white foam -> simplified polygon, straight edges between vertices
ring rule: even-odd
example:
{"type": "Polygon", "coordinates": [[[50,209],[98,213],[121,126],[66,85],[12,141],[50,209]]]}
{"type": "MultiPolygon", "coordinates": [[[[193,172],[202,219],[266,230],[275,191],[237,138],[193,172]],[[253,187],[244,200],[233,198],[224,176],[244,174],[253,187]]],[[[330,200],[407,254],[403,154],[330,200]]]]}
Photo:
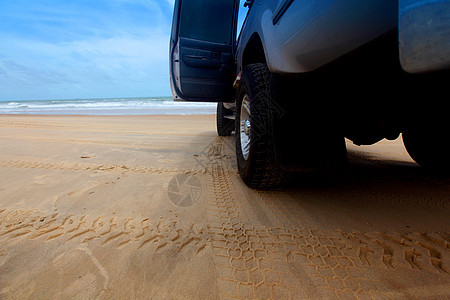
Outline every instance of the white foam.
{"type": "Polygon", "coordinates": [[[6,101],[0,102],[0,113],[13,114],[91,114],[97,115],[138,114],[211,114],[215,113],[216,103],[182,102],[174,101],[169,97],[151,97],[147,98],[121,98],[99,99],[84,99],[62,100],[47,100],[25,101],[6,101]]]}

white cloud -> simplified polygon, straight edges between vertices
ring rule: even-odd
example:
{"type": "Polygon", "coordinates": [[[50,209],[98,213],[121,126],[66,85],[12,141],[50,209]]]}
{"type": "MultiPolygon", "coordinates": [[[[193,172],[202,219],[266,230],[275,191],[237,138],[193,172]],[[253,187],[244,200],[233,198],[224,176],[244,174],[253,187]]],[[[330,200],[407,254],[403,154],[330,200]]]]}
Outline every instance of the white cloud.
{"type": "MultiPolygon", "coordinates": [[[[108,92],[108,96],[114,97],[111,91],[118,90],[125,94],[128,86],[130,95],[150,96],[154,93],[161,95],[169,95],[168,52],[168,37],[163,34],[156,34],[141,38],[126,36],[120,36],[107,39],[87,40],[74,41],[55,45],[46,43],[20,41],[21,47],[15,46],[15,50],[22,49],[16,55],[10,54],[10,58],[6,60],[0,60],[0,66],[6,75],[0,75],[0,83],[7,78],[10,86],[17,86],[18,90],[26,86],[29,89],[36,85],[46,86],[51,90],[60,85],[66,93],[71,91],[75,93],[82,92],[96,94],[83,96],[77,93],[77,97],[107,97],[100,92],[108,92]],[[23,58],[28,53],[28,59],[23,58]],[[166,86],[160,84],[164,82],[166,86]]],[[[73,98],[74,96],[57,95],[58,98],[73,98]]],[[[0,91],[0,101],[3,95],[0,91]]]]}

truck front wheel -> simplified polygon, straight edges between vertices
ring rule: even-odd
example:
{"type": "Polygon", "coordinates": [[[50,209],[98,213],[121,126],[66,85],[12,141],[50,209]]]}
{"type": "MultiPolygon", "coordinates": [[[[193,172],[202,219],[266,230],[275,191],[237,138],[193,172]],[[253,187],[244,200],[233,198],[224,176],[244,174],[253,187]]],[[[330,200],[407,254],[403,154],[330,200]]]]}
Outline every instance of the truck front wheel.
{"type": "Polygon", "coordinates": [[[235,126],[236,130],[236,152],[239,172],[242,179],[249,187],[260,188],[274,187],[280,185],[287,175],[276,163],[273,134],[273,117],[272,113],[273,103],[271,99],[269,91],[271,74],[268,68],[265,64],[258,63],[248,65],[244,70],[242,74],[239,88],[237,93],[235,126]]]}

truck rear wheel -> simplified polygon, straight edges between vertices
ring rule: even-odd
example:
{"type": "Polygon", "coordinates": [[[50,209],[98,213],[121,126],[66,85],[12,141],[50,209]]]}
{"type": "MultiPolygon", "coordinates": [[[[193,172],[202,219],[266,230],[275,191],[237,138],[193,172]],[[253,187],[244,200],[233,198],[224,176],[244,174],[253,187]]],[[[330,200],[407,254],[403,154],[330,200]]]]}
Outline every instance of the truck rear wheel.
{"type": "Polygon", "coordinates": [[[225,108],[223,103],[219,102],[217,106],[216,118],[217,132],[219,136],[229,136],[231,135],[233,130],[234,130],[235,124],[234,120],[232,119],[233,113],[234,112],[225,108]]]}
{"type": "Polygon", "coordinates": [[[236,112],[236,132],[235,136],[236,140],[236,151],[239,173],[244,182],[250,187],[259,188],[275,187],[281,184],[288,174],[277,166],[275,155],[272,122],[273,118],[271,111],[273,103],[270,97],[269,89],[270,85],[271,73],[265,64],[258,63],[248,65],[243,71],[237,95],[236,112]]]}
{"type": "Polygon", "coordinates": [[[430,170],[437,171],[443,171],[448,172],[448,168],[450,168],[450,158],[449,160],[450,147],[447,141],[446,136],[447,132],[442,132],[444,127],[436,128],[422,128],[415,127],[407,129],[402,135],[403,142],[407,151],[413,160],[423,167],[430,170]]]}

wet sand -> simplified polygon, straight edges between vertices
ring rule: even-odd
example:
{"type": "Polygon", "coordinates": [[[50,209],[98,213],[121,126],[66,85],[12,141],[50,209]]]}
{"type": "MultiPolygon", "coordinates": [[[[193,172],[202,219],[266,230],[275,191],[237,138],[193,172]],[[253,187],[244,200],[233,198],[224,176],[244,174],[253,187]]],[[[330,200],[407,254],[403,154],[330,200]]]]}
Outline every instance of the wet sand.
{"type": "Polygon", "coordinates": [[[0,298],[10,298],[143,299],[147,298],[192,299],[242,298],[275,299],[371,299],[450,298],[450,184],[448,176],[429,174],[416,165],[409,157],[399,139],[361,147],[348,143],[349,163],[346,176],[337,182],[318,177],[314,181],[299,177],[289,186],[269,191],[248,189],[240,180],[236,168],[233,137],[216,137],[214,115],[158,116],[72,116],[0,115],[0,298]]]}

